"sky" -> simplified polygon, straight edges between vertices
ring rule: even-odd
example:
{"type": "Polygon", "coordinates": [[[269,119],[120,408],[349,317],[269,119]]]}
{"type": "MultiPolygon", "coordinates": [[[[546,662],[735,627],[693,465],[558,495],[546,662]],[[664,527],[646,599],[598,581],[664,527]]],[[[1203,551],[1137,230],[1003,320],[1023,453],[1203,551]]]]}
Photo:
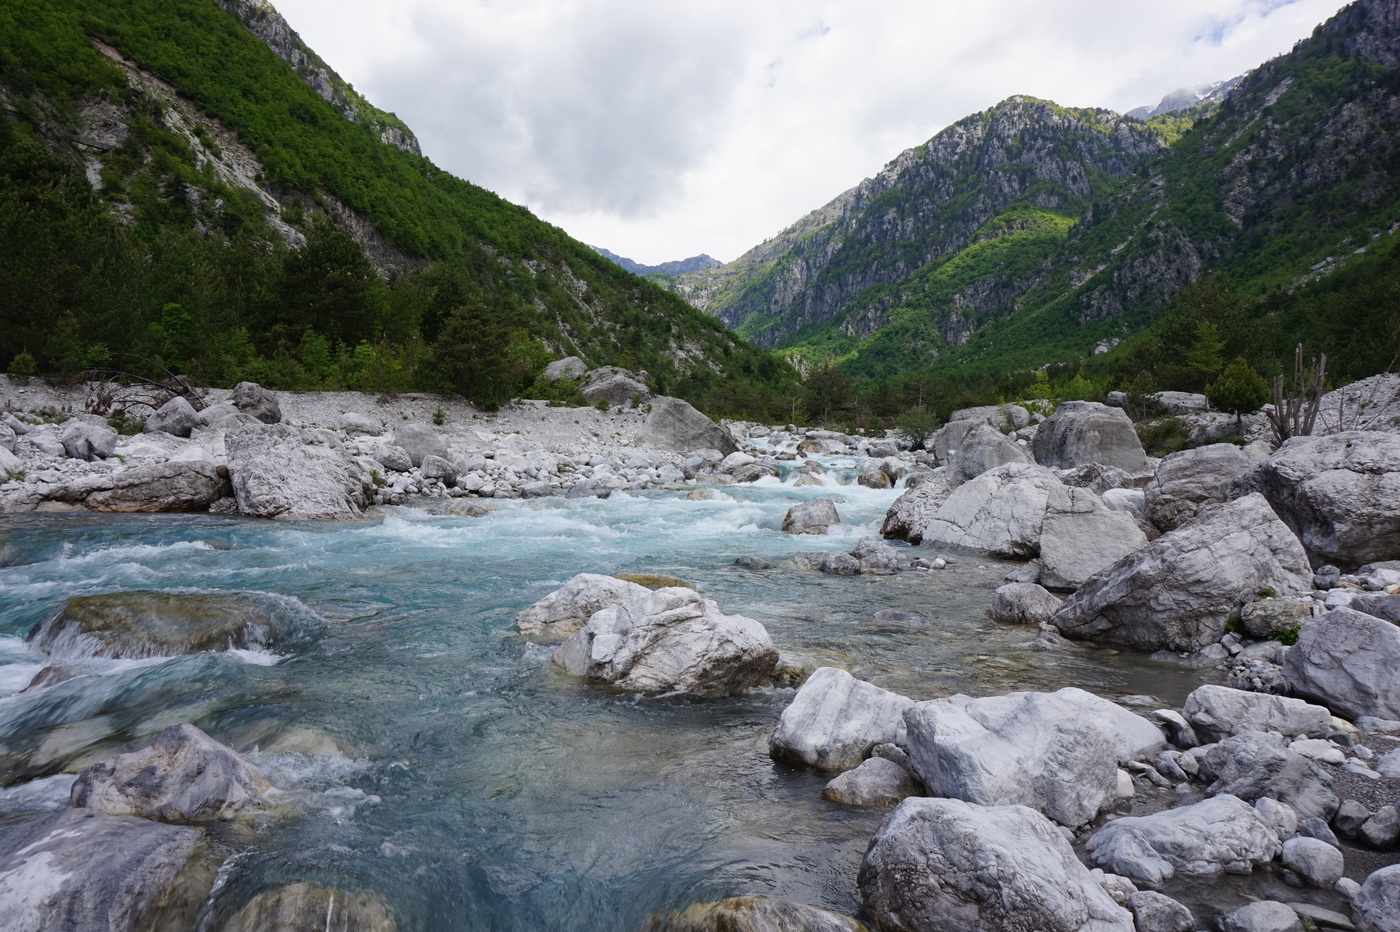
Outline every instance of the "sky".
{"type": "Polygon", "coordinates": [[[1231,78],[1285,52],[1344,5],[1338,0],[976,0],[297,0],[273,1],[310,47],[376,105],[405,119],[434,163],[529,209],[579,239],[650,265],[703,253],[729,262],[958,120],[1016,94],[1121,111],[1155,103],[1172,90],[1231,78]]]}

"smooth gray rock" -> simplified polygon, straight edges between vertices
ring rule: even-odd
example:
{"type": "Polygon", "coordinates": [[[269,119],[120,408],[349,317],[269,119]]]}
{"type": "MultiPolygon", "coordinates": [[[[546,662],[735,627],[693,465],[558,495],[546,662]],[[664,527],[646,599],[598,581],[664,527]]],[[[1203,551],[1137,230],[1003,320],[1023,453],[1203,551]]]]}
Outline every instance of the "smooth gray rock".
{"type": "Polygon", "coordinates": [[[1062,603],[1061,599],[1036,583],[1009,583],[998,588],[994,595],[992,604],[987,613],[994,620],[1005,623],[1031,625],[1049,624],[1055,612],[1062,603]]]}
{"type": "Polygon", "coordinates": [[[1351,600],[1347,608],[1367,614],[1400,626],[1400,595],[1361,595],[1351,600]]]}
{"type": "Polygon", "coordinates": [[[387,470],[401,473],[410,471],[414,465],[409,455],[402,447],[391,444],[378,444],[371,457],[387,470]]]}
{"type": "Polygon", "coordinates": [[[549,363],[545,368],[541,376],[544,381],[553,382],[563,379],[577,381],[583,378],[588,372],[587,366],[581,358],[576,356],[569,356],[549,363]]]}
{"type": "Polygon", "coordinates": [[[334,440],[330,432],[276,424],[265,426],[244,426],[228,431],[225,440],[228,456],[228,470],[239,512],[245,516],[294,520],[344,519],[360,517],[373,496],[374,487],[369,473],[334,440]]]}
{"type": "Polygon", "coordinates": [[[197,412],[183,396],[176,396],[157,409],[147,418],[143,427],[143,432],[163,432],[179,437],[188,438],[197,425],[197,412]]]}
{"type": "Polygon", "coordinates": [[[1288,905],[1275,901],[1260,901],[1249,904],[1222,917],[1220,921],[1220,932],[1303,932],[1303,925],[1297,914],[1288,905]]]}
{"type": "Polygon", "coordinates": [[[1339,834],[1348,839],[1355,840],[1360,829],[1371,816],[1371,812],[1361,803],[1353,799],[1347,799],[1338,806],[1336,812],[1331,821],[1333,826],[1339,834]]]}
{"type": "Polygon", "coordinates": [[[1400,813],[1394,805],[1380,807],[1360,828],[1357,836],[1371,847],[1384,850],[1393,847],[1400,836],[1400,813]]]}
{"type": "Polygon", "coordinates": [[[71,458],[89,461],[109,458],[115,450],[119,439],[119,433],[98,418],[74,418],[61,425],[58,438],[66,455],[71,458]]]}
{"type": "Polygon", "coordinates": [[[745,555],[737,558],[734,563],[741,568],[753,571],[761,571],[775,568],[775,565],[763,558],[751,555],[745,555]]]}
{"type": "Polygon", "coordinates": [[[451,456],[446,444],[438,430],[430,425],[419,422],[404,422],[397,425],[393,431],[392,444],[404,450],[413,466],[421,466],[425,457],[434,456],[446,459],[451,456]]]}
{"type": "Polygon", "coordinates": [[[638,435],[638,445],[688,454],[700,450],[717,450],[723,457],[736,452],[738,447],[732,436],[724,429],[684,400],[659,395],[651,400],[652,407],[638,435]]]}
{"type": "Polygon", "coordinates": [[[397,927],[390,913],[377,896],[367,892],[352,894],[305,882],[299,882],[259,893],[221,928],[221,932],[395,932],[397,927]]]}
{"type": "Polygon", "coordinates": [[[865,537],[860,539],[850,554],[859,564],[862,573],[876,575],[892,575],[906,571],[911,563],[906,551],[901,552],[887,544],[881,539],[873,537],[865,537]]]}
{"type": "Polygon", "coordinates": [[[1156,891],[1147,890],[1134,893],[1129,897],[1128,904],[1134,916],[1136,932],[1194,932],[1197,926],[1191,911],[1181,903],[1156,891]]]}
{"type": "Polygon", "coordinates": [[[1297,699],[1245,691],[1217,685],[1200,686],[1188,696],[1182,710],[1184,716],[1205,743],[1212,743],[1245,731],[1269,731],[1292,737],[1326,738],[1332,734],[1331,713],[1327,708],[1297,699]]]}
{"type": "Polygon", "coordinates": [[[263,796],[271,786],[263,774],[232,751],[191,724],[166,727],[150,747],[95,764],[80,774],[73,786],[71,796],[73,808],[94,810],[108,816],[134,816],[172,824],[195,824],[232,818],[265,806],[263,796]]]}
{"type": "Polygon", "coordinates": [[[835,504],[831,499],[822,498],[800,503],[791,507],[784,517],[781,530],[785,533],[794,534],[825,534],[830,526],[840,523],[840,517],[835,504]]]}
{"type": "Polygon", "coordinates": [[[983,424],[978,424],[965,435],[957,450],[950,455],[947,468],[948,482],[955,488],[995,467],[1009,463],[1030,463],[1031,459],[1024,449],[1009,440],[998,430],[983,424]]]}
{"type": "Polygon", "coordinates": [[[1274,859],[1283,847],[1272,827],[1250,804],[1232,796],[1222,795],[1188,806],[1139,817],[1126,817],[1107,823],[1090,838],[1084,850],[1090,862],[1146,886],[1159,888],[1178,875],[1195,878],[1212,878],[1226,872],[1246,873],[1274,859]]]}
{"type": "Polygon", "coordinates": [[[1322,840],[1299,835],[1283,842],[1281,862],[1313,886],[1330,890],[1343,875],[1344,859],[1342,852],[1336,847],[1322,840]]]}
{"type": "Polygon", "coordinates": [[[1045,467],[1072,468],[1091,463],[1113,466],[1130,473],[1141,472],[1148,467],[1147,457],[1130,419],[1123,410],[1092,402],[1073,401],[1062,403],[1048,420],[1041,424],[1032,445],[1035,461],[1045,467]]]}
{"type": "Polygon", "coordinates": [[[952,453],[960,447],[965,436],[980,424],[986,422],[975,419],[963,419],[961,420],[951,420],[944,426],[938,430],[925,446],[934,453],[935,459],[941,463],[946,463],[952,453]]]}
{"type": "Polygon", "coordinates": [[[710,903],[695,903],[681,912],[653,917],[652,921],[643,926],[643,932],[868,932],[866,926],[854,919],[802,904],[762,897],[737,897],[710,903]]]}
{"type": "Polygon", "coordinates": [[[1048,589],[1069,590],[1077,589],[1095,575],[1147,544],[1148,540],[1131,516],[1112,510],[1094,493],[1086,489],[1053,486],[1047,499],[1040,539],[1040,584],[1048,589]]]}
{"type": "Polygon", "coordinates": [[[1263,640],[1287,632],[1296,632],[1313,617],[1313,605],[1311,598],[1300,601],[1285,599],[1265,599],[1245,605],[1241,612],[1241,624],[1250,636],[1263,640]]]}
{"type": "Polygon", "coordinates": [[[1263,797],[1270,797],[1288,805],[1302,817],[1330,818],[1337,808],[1338,800],[1332,789],[1332,778],[1327,770],[1287,747],[1282,736],[1276,733],[1251,731],[1240,733],[1215,744],[1198,756],[1202,778],[1210,783],[1206,791],[1212,795],[1231,795],[1250,801],[1263,797]]]}
{"type": "Polygon", "coordinates": [[[770,755],[776,760],[802,764],[826,771],[841,771],[856,768],[876,745],[901,743],[905,736],[904,711],[914,704],[912,700],[856,679],[844,670],[823,666],[812,673],[784,712],[769,742],[770,755]]]}
{"type": "Polygon", "coordinates": [[[136,467],[112,475],[110,488],[91,492],[84,500],[84,505],[93,511],[115,513],[166,513],[207,511],[213,503],[233,493],[228,480],[213,463],[186,461],[158,463],[136,467]]]}
{"type": "Polygon", "coordinates": [[[200,882],[197,872],[187,880],[183,875],[199,848],[201,830],[133,818],[96,815],[85,810],[73,810],[28,822],[8,823],[0,837],[0,926],[8,932],[140,932],[195,928],[199,905],[209,890],[212,872],[200,882]]]}
{"type": "Polygon", "coordinates": [[[861,574],[861,564],[857,559],[848,553],[838,551],[825,554],[820,564],[820,571],[825,574],[839,576],[855,576],[861,574]]]}
{"type": "Polygon", "coordinates": [[[1221,443],[1175,453],[1164,458],[1145,490],[1146,518],[1164,532],[1173,530],[1195,517],[1204,504],[1226,501],[1232,482],[1252,469],[1254,464],[1234,445],[1221,443]]]}
{"type": "Polygon", "coordinates": [[[1119,468],[1097,463],[1091,463],[1070,469],[1060,470],[1058,474],[1063,484],[1070,487],[1086,489],[1102,497],[1106,492],[1115,490],[1140,492],[1136,485],[1137,481],[1134,476],[1119,468]]]}
{"type": "Polygon", "coordinates": [[[1299,819],[1298,831],[1301,836],[1316,839],[1336,848],[1340,848],[1340,842],[1325,819],[1314,816],[1299,819]]]}
{"type": "Polygon", "coordinates": [[[353,412],[349,412],[340,415],[337,420],[336,429],[351,436],[381,436],[385,429],[379,422],[364,414],[353,412]]]}
{"type": "Polygon", "coordinates": [[[551,655],[553,663],[591,683],[640,692],[718,692],[747,689],[770,680],[779,656],[762,624],[742,616],[723,614],[716,604],[690,589],[675,587],[649,591],[645,597],[599,610],[551,655]]]}
{"type": "Polygon", "coordinates": [[[1261,797],[1254,801],[1254,808],[1269,822],[1281,839],[1290,838],[1298,832],[1299,820],[1297,813],[1288,805],[1270,797],[1261,797]]]}
{"type": "Polygon", "coordinates": [[[961,695],[914,704],[903,712],[907,734],[904,742],[913,770],[932,794],[988,806],[1026,805],[1073,829],[1089,821],[1118,799],[1118,764],[1164,746],[1163,734],[1155,725],[1123,708],[1077,688],[1066,688],[1053,693],[1026,692],[976,699],[961,695]]]}
{"type": "Polygon", "coordinates": [[[216,427],[231,418],[235,418],[241,414],[238,408],[229,402],[222,403],[208,406],[200,410],[196,415],[197,427],[202,429],[216,427]]]}
{"type": "Polygon", "coordinates": [[[600,610],[644,598],[652,591],[636,583],[602,575],[585,573],[576,575],[559,588],[517,614],[515,619],[516,627],[522,634],[546,637],[564,637],[574,633],[586,625],[591,616],[600,610]]]}
{"type": "Polygon", "coordinates": [[[457,466],[447,458],[430,454],[423,457],[420,470],[424,479],[440,481],[447,485],[454,484],[459,471],[457,466]]]}
{"type": "Polygon", "coordinates": [[[922,795],[922,787],[910,771],[897,763],[878,757],[871,757],[852,770],[845,771],[829,782],[822,792],[822,798],[834,803],[851,806],[895,806],[906,798],[922,795]]]}
{"type": "Polygon", "coordinates": [[[1283,595],[1310,591],[1311,571],[1298,539],[1274,514],[1267,501],[1258,494],[1208,508],[1188,524],[1153,541],[1090,579],[1067,600],[1052,622],[1068,637],[1119,643],[1146,650],[1167,649],[1193,653],[1219,640],[1231,615],[1266,586],[1283,595]]]}
{"type": "Polygon", "coordinates": [[[280,406],[274,394],[256,383],[250,382],[241,382],[234,387],[229,400],[240,412],[247,414],[266,424],[278,424],[282,419],[280,406]]]}
{"type": "Polygon", "coordinates": [[[1311,698],[1349,719],[1370,716],[1386,719],[1400,719],[1400,680],[1394,673],[1400,666],[1400,627],[1372,616],[1346,608],[1337,608],[1303,626],[1296,644],[1289,649],[1283,663],[1284,675],[1297,694],[1311,698]]]}
{"type": "Polygon", "coordinates": [[[916,544],[922,541],[925,530],[953,490],[946,477],[941,475],[932,475],[898,497],[888,511],[881,528],[881,535],[888,539],[897,539],[916,544]]]}
{"type": "Polygon", "coordinates": [[[1053,472],[1040,466],[1025,464],[1010,464],[997,467],[960,486],[951,493],[922,531],[922,542],[927,545],[953,547],[983,552],[996,556],[1025,559],[1039,555],[1042,527],[1048,501],[1052,491],[1063,487],[1053,472]]]}
{"type": "Polygon", "coordinates": [[[1391,865],[1382,868],[1369,875],[1351,902],[1352,918],[1359,932],[1400,932],[1400,865],[1391,865]]]}
{"type": "Polygon", "coordinates": [[[1055,825],[1035,811],[1020,806],[982,807],[951,799],[906,799],[884,820],[870,843],[857,878],[863,902],[882,929],[916,932],[1134,932],[1132,915],[1114,902],[1079,861],[1055,825]]]}
{"type": "Polygon", "coordinates": [[[580,387],[580,392],[591,405],[606,400],[611,406],[624,406],[636,402],[640,404],[649,401],[654,396],[645,383],[645,377],[638,373],[612,366],[605,366],[589,371],[580,387]]]}

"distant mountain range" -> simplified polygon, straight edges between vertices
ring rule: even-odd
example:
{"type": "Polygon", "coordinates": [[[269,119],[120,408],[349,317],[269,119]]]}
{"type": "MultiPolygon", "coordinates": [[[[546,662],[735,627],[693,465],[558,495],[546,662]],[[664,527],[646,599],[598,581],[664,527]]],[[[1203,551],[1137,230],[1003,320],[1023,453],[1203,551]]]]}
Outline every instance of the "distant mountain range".
{"type": "Polygon", "coordinates": [[[723,265],[720,261],[706,254],[702,254],[681,260],[671,261],[652,266],[645,265],[628,258],[620,256],[603,247],[589,246],[595,251],[633,274],[645,277],[656,274],[673,277],[685,273],[698,271],[723,265]]]}
{"type": "Polygon", "coordinates": [[[1221,102],[1247,75],[1241,75],[1231,79],[1193,88],[1180,88],[1167,95],[1155,106],[1144,106],[1128,111],[1125,116],[1144,120],[1166,113],[1192,109],[1204,104],[1221,102]]]}

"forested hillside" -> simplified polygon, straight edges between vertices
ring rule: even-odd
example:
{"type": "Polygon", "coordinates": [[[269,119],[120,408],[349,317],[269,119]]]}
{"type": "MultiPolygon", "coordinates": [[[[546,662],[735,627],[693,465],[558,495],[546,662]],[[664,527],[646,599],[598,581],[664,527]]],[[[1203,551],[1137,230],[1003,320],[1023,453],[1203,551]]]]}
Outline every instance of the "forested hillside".
{"type": "Polygon", "coordinates": [[[591,366],[613,364],[648,370],[659,390],[702,400],[721,385],[723,397],[762,400],[768,384],[792,374],[671,294],[633,276],[525,210],[437,168],[418,154],[411,133],[391,115],[372,108],[297,40],[268,6],[243,0],[222,8],[212,0],[34,0],[0,9],[0,366],[68,374],[109,361],[109,353],[134,354],[217,385],[250,378],[277,387],[455,390],[492,405],[522,388],[555,355],[581,354],[591,366]]]}

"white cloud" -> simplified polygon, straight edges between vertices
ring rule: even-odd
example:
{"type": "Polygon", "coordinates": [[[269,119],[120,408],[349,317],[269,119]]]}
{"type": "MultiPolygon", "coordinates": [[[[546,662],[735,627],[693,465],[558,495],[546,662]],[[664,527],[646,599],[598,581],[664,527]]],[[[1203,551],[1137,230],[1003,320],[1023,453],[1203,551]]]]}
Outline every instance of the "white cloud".
{"type": "Polygon", "coordinates": [[[1072,106],[1106,106],[1120,111],[1155,102],[1172,89],[1231,77],[1287,50],[1343,5],[1339,0],[1178,0],[1170,4],[1124,3],[1120,0],[987,0],[974,4],[936,0],[711,0],[700,3],[609,0],[279,0],[279,8],[312,47],[376,104],[405,118],[437,164],[534,210],[579,238],[653,264],[704,252],[729,260],[879,169],[885,162],[958,119],[1020,92],[1072,106]]]}

